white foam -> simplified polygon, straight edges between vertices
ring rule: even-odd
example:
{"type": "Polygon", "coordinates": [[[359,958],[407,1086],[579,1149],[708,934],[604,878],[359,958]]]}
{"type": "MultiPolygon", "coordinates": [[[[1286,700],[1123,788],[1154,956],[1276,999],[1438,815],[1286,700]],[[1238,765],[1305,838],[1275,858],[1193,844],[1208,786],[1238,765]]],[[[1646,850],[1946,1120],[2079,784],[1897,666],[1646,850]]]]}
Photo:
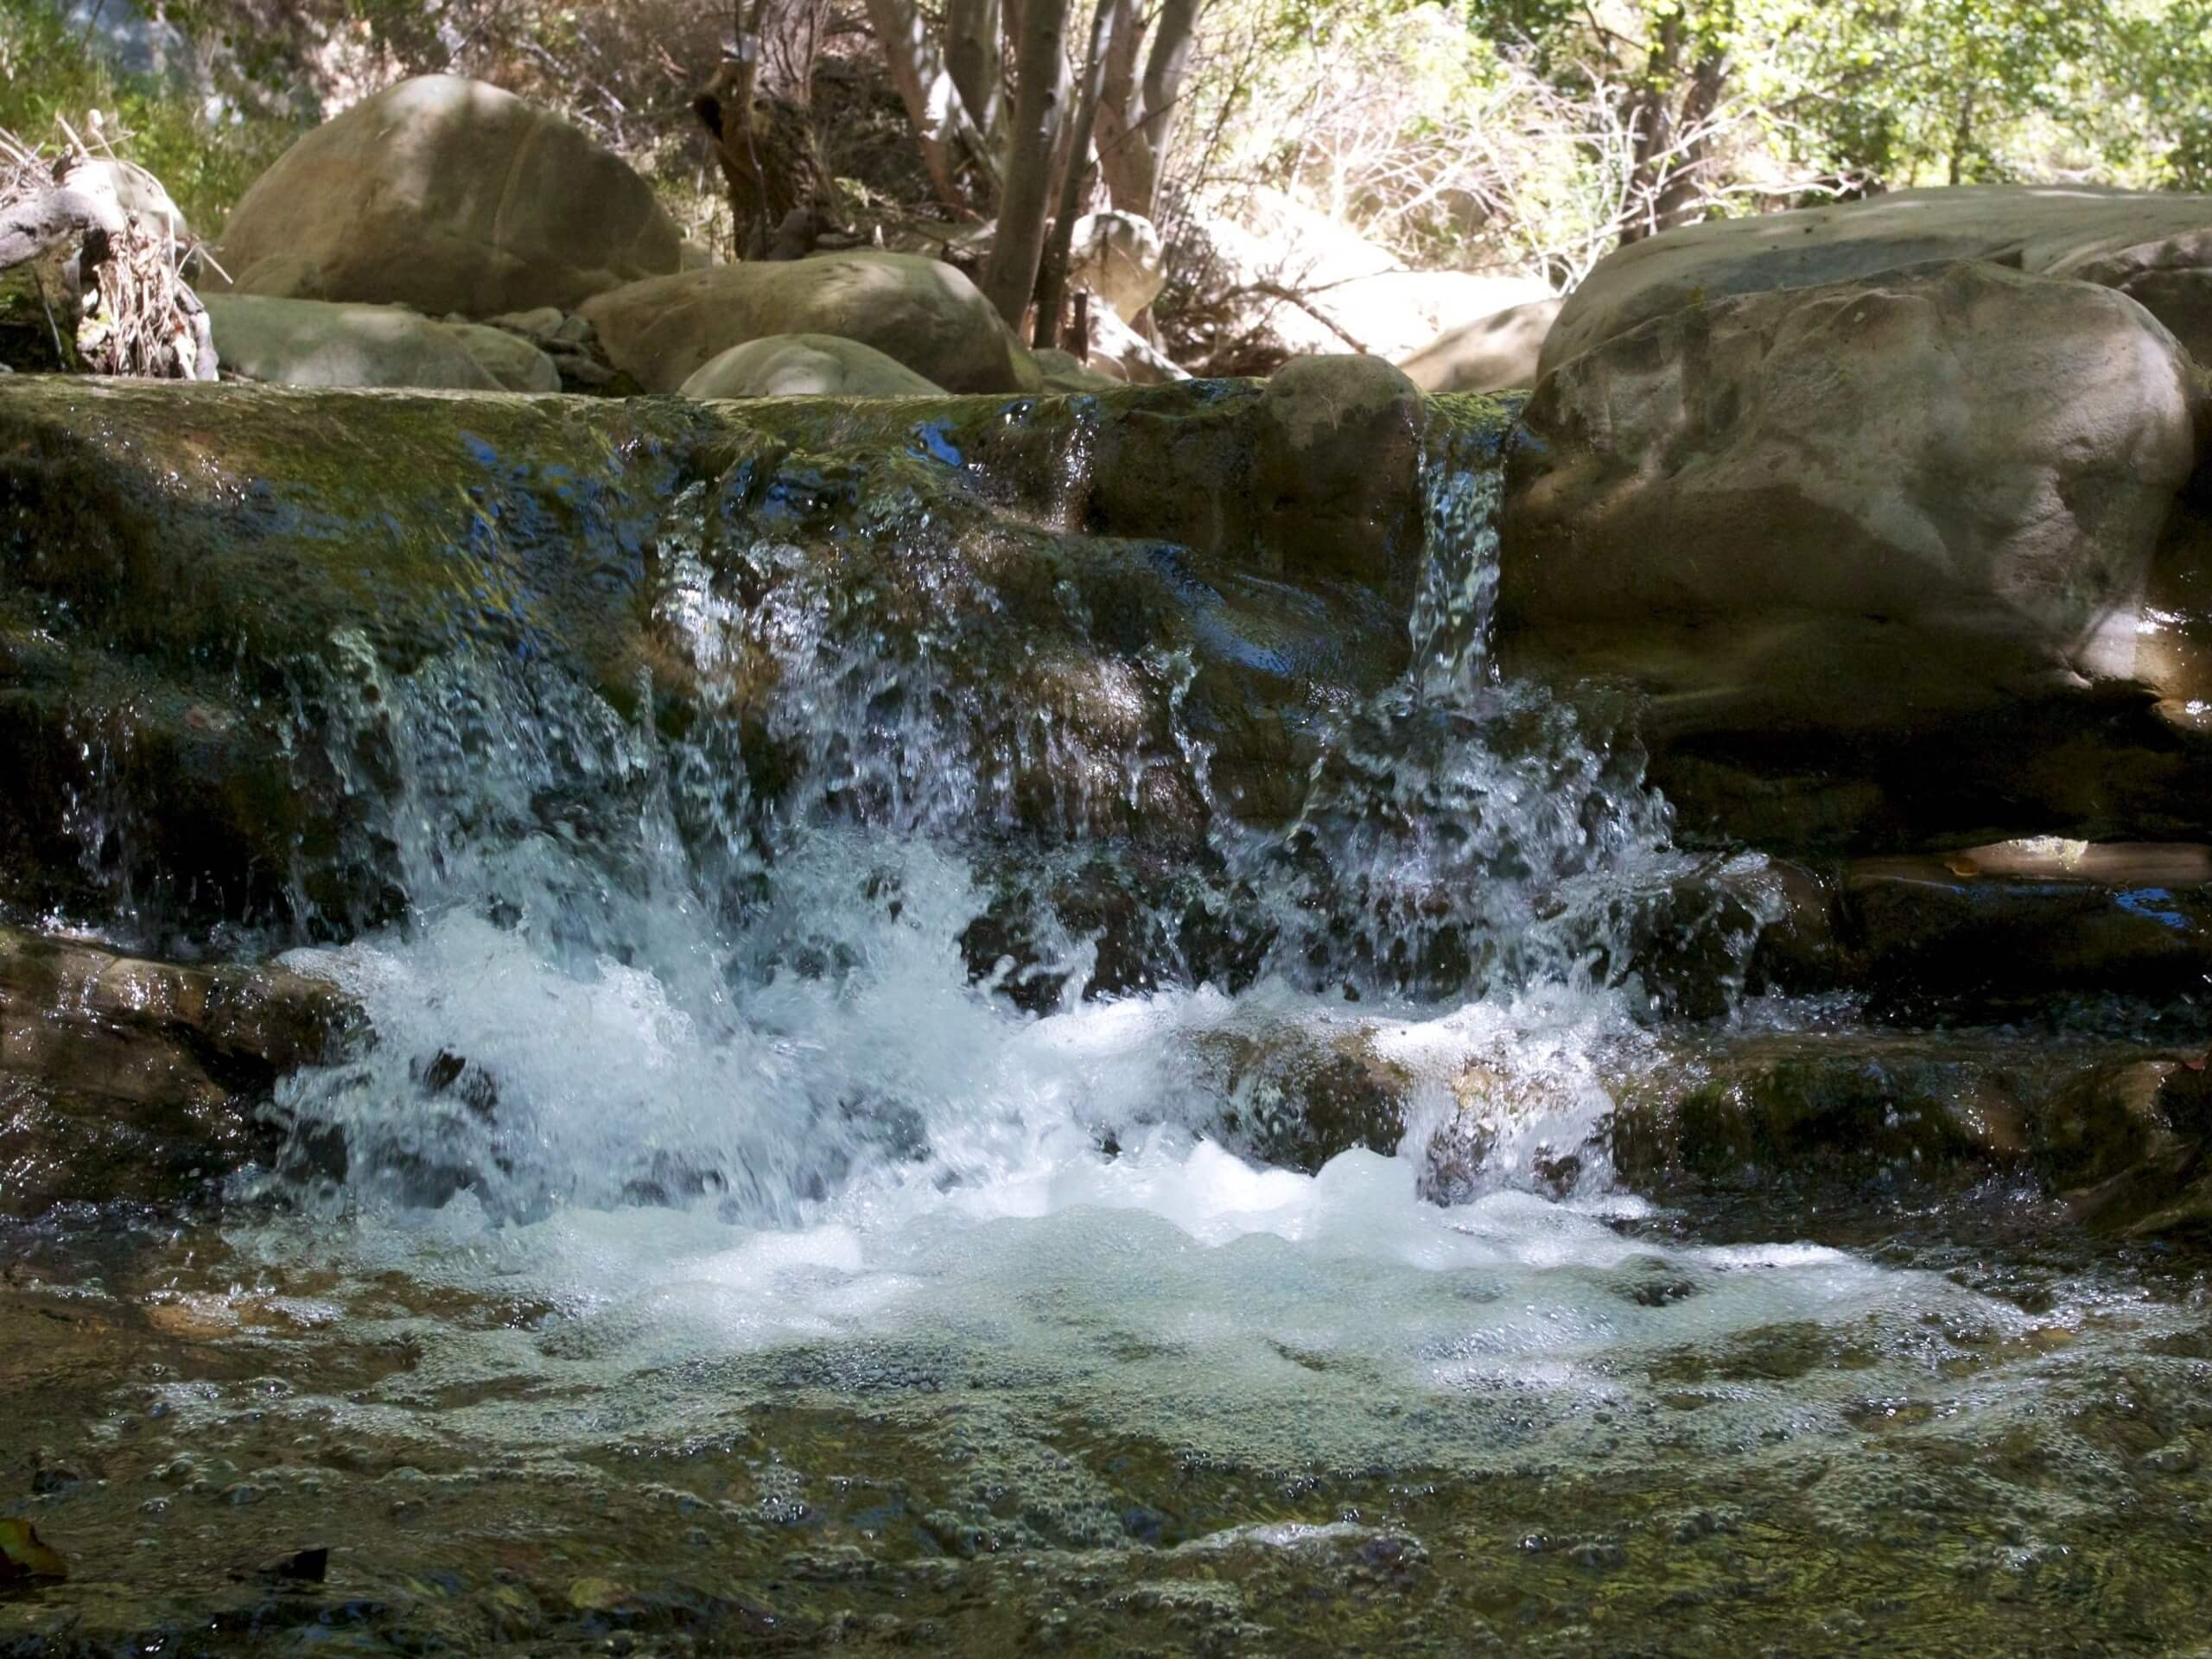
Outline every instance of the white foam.
{"type": "MultiPolygon", "coordinates": [[[[1280,876],[1281,846],[1234,848],[1286,935],[1275,976],[1231,996],[1204,985],[1027,1016],[969,977],[957,938],[985,900],[957,842],[1004,782],[928,712],[954,696],[942,663],[881,660],[829,626],[836,609],[786,581],[761,607],[716,597],[708,559],[687,554],[667,614],[705,675],[739,628],[774,633],[783,670],[771,726],[815,745],[824,777],[764,819],[747,796],[734,731],[704,716],[691,749],[667,756],[587,693],[506,665],[459,659],[378,690],[364,717],[393,724],[405,790],[393,816],[413,911],[404,931],[298,958],[362,998],[378,1039],[365,1057],[286,1086],[301,1121],[344,1131],[349,1168],[303,1221],[250,1228],[238,1241],[275,1266],[311,1256],[339,1268],[334,1328],[402,1331],[423,1358],[359,1411],[497,1379],[528,1382],[440,1414],[448,1427],[540,1449],[632,1432],[673,1440],[739,1415],[794,1363],[902,1395],[944,1389],[1075,1400],[1098,1423],[1281,1459],[1403,1455],[1414,1413],[1422,1455],[1465,1463],[1524,1455],[1534,1437],[1583,1433],[1598,1406],[1654,1398],[1639,1370],[1663,1352],[1788,1325],[1853,1335],[1892,1383],[1927,1373],[1929,1318],[2017,1332],[2027,1317],[1947,1282],[1802,1245],[1656,1250],[1618,1229],[1643,1213],[1591,1160],[1568,1202],[1517,1189],[1541,1155],[1581,1152],[1608,1100],[1598,1080],[1607,1054],[1637,1044],[1630,991],[1595,969],[1624,894],[1675,879],[1664,811],[1540,699],[1497,696],[1480,650],[1494,564],[1489,543],[1428,584],[1414,631],[1421,679],[1345,725],[1337,767],[1317,766],[1298,881],[1280,876]],[[1214,1136],[1230,1103],[1207,1046],[1280,1034],[1363,1044],[1407,1080],[1407,1143],[1394,1155],[1348,1150],[1311,1175],[1248,1163],[1214,1136]],[[1302,944],[1340,927],[1373,951],[1468,944],[1473,988],[1434,1007],[1301,988],[1302,944]],[[1430,1135],[1478,1124],[1486,1149],[1470,1202],[1443,1210],[1416,1193],[1430,1135]],[[414,1310],[384,1281],[554,1308],[535,1329],[466,1330],[414,1310]],[[600,811],[611,846],[581,846],[539,807],[547,794],[600,811]],[[604,810],[597,782],[631,786],[636,823],[604,810]],[[1370,875],[1370,897],[1332,912],[1332,881],[1370,875]]],[[[1729,1442],[1838,1412],[1871,1376],[1839,1368],[1783,1390],[1732,1382],[1730,1408],[1667,1430],[1729,1442]]],[[[1491,493],[1465,489],[1440,501],[1487,537],[1491,493]]]]}

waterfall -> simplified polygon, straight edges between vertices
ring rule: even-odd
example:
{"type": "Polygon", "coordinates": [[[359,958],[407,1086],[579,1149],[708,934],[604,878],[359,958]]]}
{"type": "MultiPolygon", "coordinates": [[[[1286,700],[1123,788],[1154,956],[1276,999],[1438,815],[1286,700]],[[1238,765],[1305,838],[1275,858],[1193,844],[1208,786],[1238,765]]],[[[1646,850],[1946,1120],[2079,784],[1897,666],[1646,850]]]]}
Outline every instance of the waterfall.
{"type": "MultiPolygon", "coordinates": [[[[347,777],[372,809],[360,850],[404,896],[399,920],[302,962],[352,986],[372,1020],[368,1047],[282,1085],[292,1140],[277,1168],[241,1179],[287,1202],[233,1210],[226,1242],[274,1281],[314,1262],[341,1340],[421,1344],[424,1358],[373,1410],[435,1400],[437,1433],[532,1459],[630,1436],[663,1446],[714,1441],[766,1400],[868,1401],[927,1437],[938,1411],[1035,1435],[1071,1408],[1096,1432],[1274,1469],[1420,1465],[1457,1470],[1727,1460],[1857,1434],[1869,1401],[1925,1392],[1936,1341],[2031,1353],[2039,1316],[1952,1281],[1804,1243],[1695,1243],[1611,1178],[1603,1130],[1618,1077],[1650,1060],[1678,1024],[1669,953],[1694,955],[1726,1001],[1755,920],[1713,896],[1745,874],[1680,852],[1634,752],[1572,698],[1500,673],[1491,645],[1500,460],[1485,433],[1441,423],[1427,446],[1422,563],[1395,671],[1354,686],[1313,676],[1284,813],[1239,815],[1217,749],[1224,669],[1266,656],[1230,630],[1220,595],[1238,575],[1156,543],[1089,547],[1124,590],[1064,575],[1076,532],[969,508],[899,465],[842,482],[793,462],[688,493],[658,547],[652,679],[620,705],[537,658],[460,645],[396,671],[364,648],[302,701],[302,766],[347,777]],[[1130,628],[1113,603],[1166,590],[1192,626],[1130,628]],[[1663,1380],[1740,1348],[1754,1357],[1686,1395],[1663,1380]],[[525,1325],[450,1319],[447,1306],[538,1308],[525,1325]],[[1814,1356],[1778,1380],[1759,1367],[1776,1344],[1814,1356]]],[[[1979,1436],[2050,1409],[2039,1385],[1965,1413],[1979,1436]]]]}
{"type": "Polygon", "coordinates": [[[1677,914],[1694,863],[1670,849],[1666,805],[1567,702],[1499,676],[1489,648],[1502,463],[1495,432],[1439,419],[1426,448],[1421,560],[1404,673],[1376,692],[1322,710],[1300,809],[1287,826],[1241,823],[1212,796],[1207,743],[1183,716],[1198,665],[1188,648],[1110,646],[1069,582],[1047,600],[1089,654],[1039,669],[1030,647],[978,640],[1004,607],[974,563],[976,532],[920,480],[793,508],[788,480],[688,491],[664,537],[655,618],[685,692],[680,721],[655,720],[650,685],[628,716],[544,662],[458,647],[397,675],[360,647],[303,719],[323,765],[384,805],[373,836],[405,897],[404,922],[343,949],[305,954],[363,997],[377,1035],[365,1054],[288,1083],[281,1105],[298,1124],[281,1179],[315,1205],[437,1208],[463,1195],[493,1222],[528,1223],[564,1206],[693,1206],[745,1225],[793,1226],[874,1189],[946,1192],[1058,1174],[1147,1146],[1333,1149],[1281,1087],[1285,1070],[1363,1064],[1401,1080],[1400,1098],[1350,1139],[1383,1150],[1402,1130],[1405,1186],[1446,1198],[1546,1178],[1602,1190],[1602,1162],[1579,1150],[1606,1107],[1592,1056],[1625,1042],[1652,994],[1637,965],[1640,931],[1677,914]],[[1033,901],[1009,922],[1003,896],[1105,882],[1116,909],[1105,932],[1033,901]],[[1147,844],[1154,802],[1200,801],[1204,828],[1162,855],[1147,844]],[[1160,950],[1106,995],[1103,955],[1160,950]],[[1455,1146],[1448,1179],[1422,1166],[1439,1138],[1455,1146]],[[1074,680],[1083,698],[1058,707],[1036,688],[1074,680]]]}

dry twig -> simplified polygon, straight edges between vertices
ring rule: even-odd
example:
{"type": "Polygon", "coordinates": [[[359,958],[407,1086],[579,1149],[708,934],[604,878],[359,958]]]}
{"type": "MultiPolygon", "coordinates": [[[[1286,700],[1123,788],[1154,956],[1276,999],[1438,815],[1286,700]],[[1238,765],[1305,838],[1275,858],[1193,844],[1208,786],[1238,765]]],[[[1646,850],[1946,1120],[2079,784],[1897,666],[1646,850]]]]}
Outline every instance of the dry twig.
{"type": "Polygon", "coordinates": [[[125,207],[116,181],[126,163],[115,157],[98,124],[91,126],[106,155],[97,156],[67,120],[56,118],[66,143],[58,157],[0,130],[0,222],[9,229],[7,263],[30,265],[54,336],[57,358],[87,372],[168,378],[213,378],[215,357],[207,314],[181,273],[194,249],[176,241],[174,223],[164,215],[143,216],[125,207]],[[60,323],[65,315],[71,325],[66,345],[60,323]]]}

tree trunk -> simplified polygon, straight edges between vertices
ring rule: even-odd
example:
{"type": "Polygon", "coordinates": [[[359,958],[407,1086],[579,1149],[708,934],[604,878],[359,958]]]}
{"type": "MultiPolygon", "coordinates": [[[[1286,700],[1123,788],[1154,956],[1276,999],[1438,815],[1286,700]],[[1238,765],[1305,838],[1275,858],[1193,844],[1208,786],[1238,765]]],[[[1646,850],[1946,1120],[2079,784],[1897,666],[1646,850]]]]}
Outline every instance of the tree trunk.
{"type": "Polygon", "coordinates": [[[1703,56],[1694,71],[1672,128],[1675,133],[1694,135],[1667,163],[1651,204],[1655,229],[1663,232],[1689,222],[1697,213],[1701,182],[1708,163],[1711,147],[1711,135],[1702,130],[1717,113],[1726,87],[1729,65],[1726,55],[1717,52],[1703,56]]]}
{"type": "Polygon", "coordinates": [[[1023,27],[1018,51],[1016,96],[996,232],[982,285],[984,293],[1018,334],[1028,307],[1041,258],[1046,210],[1053,181],[1052,163],[1063,118],[1061,75],[1068,0],[1023,0],[1023,27]]]}
{"type": "Polygon", "coordinates": [[[1034,343],[1039,349],[1057,346],[1075,222],[1081,212],[1090,175],[1092,136],[1100,99],[1107,53],[1112,40],[1117,0],[1096,0],[1071,144],[1037,291],[1037,311],[1034,343]]]}
{"type": "Polygon", "coordinates": [[[988,157],[990,150],[963,105],[958,89],[912,0],[865,0],[870,22],[883,47],[893,80],[907,111],[926,170],[941,200],[956,209],[965,206],[957,175],[960,149],[966,144],[979,162],[988,157]]]}
{"type": "Polygon", "coordinates": [[[1183,83],[1193,47],[1197,20],[1203,0],[1164,0],[1144,74],[1144,118],[1154,161],[1154,194],[1156,198],[1158,168],[1167,157],[1176,121],[1179,116],[1183,83]]]}
{"type": "Polygon", "coordinates": [[[1157,213],[1160,170],[1169,150],[1203,0],[1163,0],[1147,54],[1144,28],[1136,16],[1135,0],[1119,0],[1103,86],[1098,117],[1100,166],[1115,207],[1152,218],[1157,213]]]}
{"type": "Polygon", "coordinates": [[[1156,157],[1144,124],[1139,72],[1145,32],[1136,11],[1135,0],[1116,0],[1112,36],[1106,56],[1096,123],[1099,167],[1114,207],[1122,211],[1150,216],[1158,183],[1156,157]]]}
{"type": "Polygon", "coordinates": [[[1662,160],[1673,143],[1674,113],[1671,102],[1681,67],[1685,19],[1679,7],[1662,21],[1648,49],[1645,74],[1635,98],[1635,148],[1626,202],[1632,214],[1623,226],[1620,240],[1624,246],[1656,231],[1655,203],[1660,187],[1662,160]]]}
{"type": "Polygon", "coordinates": [[[958,94],[978,128],[986,135],[995,139],[1003,118],[1002,99],[1003,67],[1001,45],[1001,0],[946,0],[946,65],[958,94]]]}
{"type": "Polygon", "coordinates": [[[1726,47],[1713,34],[1692,31],[1687,6],[1677,6],[1661,23],[1649,49],[1645,75],[1636,98],[1636,145],[1627,200],[1635,214],[1623,226],[1619,238],[1623,246],[1688,221],[1696,210],[1700,177],[1708,158],[1709,140],[1699,132],[1716,114],[1726,91],[1730,66],[1726,47]],[[1694,44],[1699,55],[1686,69],[1686,60],[1694,44]]]}

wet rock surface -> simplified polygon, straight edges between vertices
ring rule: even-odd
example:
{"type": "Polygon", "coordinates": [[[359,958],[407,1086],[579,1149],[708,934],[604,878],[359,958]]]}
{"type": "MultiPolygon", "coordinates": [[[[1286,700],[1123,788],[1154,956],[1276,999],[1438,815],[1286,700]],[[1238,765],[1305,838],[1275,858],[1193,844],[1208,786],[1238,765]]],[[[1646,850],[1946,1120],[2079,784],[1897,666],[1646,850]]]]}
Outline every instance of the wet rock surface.
{"type": "Polygon", "coordinates": [[[0,387],[0,737],[33,787],[0,801],[7,897],[226,957],[292,938],[378,1014],[374,1045],[340,1051],[348,998],[307,976],[151,962],[49,937],[0,936],[0,1501],[69,1571],[0,1586],[0,1652],[591,1651],[1733,1652],[1820,1642],[1972,1658],[2103,1638],[2118,1609],[2151,1642],[2195,1638],[2206,1445],[2207,1034],[2190,1002],[2209,861],[2201,846],[1997,846],[1798,863],[1675,853],[1616,704],[1570,709],[1478,671],[1490,564],[1421,562],[1410,527],[1480,531],[1504,410],[1484,401],[1421,405],[1394,372],[1321,363],[1271,389],[1222,382],[1091,397],[733,404],[0,387]],[[211,1225],[226,1173],[271,1173],[211,1225]]]}
{"type": "MultiPolygon", "coordinates": [[[[984,741],[1004,721],[1042,719],[1063,736],[1008,778],[1007,811],[1033,823],[1098,811],[1187,834],[1199,804],[1160,722],[1173,696],[1211,747],[1215,786],[1237,811],[1282,812],[1310,738],[1313,688],[1378,683],[1402,660],[1402,625],[1356,570],[1285,584],[1251,569],[1278,515],[1257,476],[1270,446],[1255,389],[1227,385],[1116,393],[1101,399],[949,402],[876,409],[792,399],[713,413],[693,403],[504,400],[138,387],[17,377],[0,404],[7,562],[0,581],[0,753],[22,785],[0,804],[0,881],[25,908],[100,916],[120,901],[150,922],[219,918],[339,938],[391,911],[390,837],[375,798],[404,761],[383,707],[457,652],[504,654],[522,696],[599,696],[617,721],[649,699],[664,731],[694,719],[701,681],[664,623],[679,578],[741,617],[722,641],[741,655],[771,593],[802,590],[841,560],[849,594],[880,594],[884,623],[915,632],[952,623],[974,648],[948,657],[984,741]],[[1127,764],[1152,778],[1128,807],[1105,805],[1127,764]],[[906,537],[927,515],[931,547],[918,559],[906,537]]],[[[739,708],[757,707],[741,761],[754,787],[772,794],[787,765],[765,725],[777,677],[766,660],[730,679],[739,708]]],[[[589,816],[625,786],[620,766],[543,793],[534,813],[589,816]]]]}
{"type": "MultiPolygon", "coordinates": [[[[1526,1384],[1497,1421],[1497,1457],[1476,1471],[1408,1456],[1358,1469],[1221,1442],[1207,1431],[1135,1433],[927,1351],[817,1351],[723,1370],[728,1412],[711,1433],[672,1437],[642,1421],[558,1450],[469,1433],[544,1387],[517,1374],[456,1383],[416,1342],[337,1317],[360,1293],[302,1267],[234,1289],[178,1264],[187,1242],[213,1268],[236,1269],[204,1230],[175,1244],[15,1238],[16,1282],[0,1287],[0,1408],[15,1431],[0,1461],[0,1510],[30,1522],[69,1574],[0,1586],[0,1641],[23,1653],[418,1651],[423,1645],[560,1653],[1131,1650],[1231,1654],[1708,1651],[1804,1645],[1808,1607],[1838,1643],[1977,1656],[2101,1643],[2117,1616],[2156,1641],[2190,1639],[2196,1610],[2195,1518],[2205,1499],[2207,1332],[2181,1272],[2132,1266],[2124,1316],[2143,1328],[2116,1347],[2078,1256],[2060,1243],[1930,1246],[1896,1221],[1874,1220],[1868,1249],[2015,1313],[2012,1320],[1939,1318],[1910,1333],[1786,1321],[1716,1337],[1700,1325],[1729,1276],[1689,1264],[1662,1223],[1586,1287],[1642,1338],[1575,1395],[1526,1384]],[[1992,1391],[2040,1377],[2048,1413],[2002,1417],[1992,1391]]],[[[558,1350],[562,1311],[523,1301],[386,1288],[379,1295],[485,1344],[558,1350]]],[[[1280,1364],[1322,1389],[1344,1358],[1285,1340],[1280,1364]]],[[[1489,1414],[1491,1395],[1477,1386],[1447,1409],[1489,1414]]]]}
{"type": "Polygon", "coordinates": [[[1675,1185],[1840,1192],[1866,1185],[1959,1187],[1997,1175],[2050,1195],[2071,1191],[2096,1172],[2133,1168],[2170,1135],[2196,1132],[2189,1103],[2203,1051],[2190,1046],[2032,1040],[1991,1032],[1844,1032],[1731,1035],[1681,1043],[1669,1058],[1615,1083],[1618,1103],[1603,1140],[1621,1175],[1643,1190],[1664,1191],[1675,1185]],[[2160,1103],[2171,1084],[2173,1109],[2160,1103]]]}
{"type": "Polygon", "coordinates": [[[171,1206],[217,1195],[226,1177],[248,1163],[269,1160],[285,1139],[285,1127],[270,1109],[272,1085],[288,1071],[335,1058],[346,1043],[364,1034],[358,1007],[333,985],[277,968],[194,967],[131,958],[88,944],[0,927],[0,1214],[30,1218],[57,1206],[128,1203],[171,1206]]]}

